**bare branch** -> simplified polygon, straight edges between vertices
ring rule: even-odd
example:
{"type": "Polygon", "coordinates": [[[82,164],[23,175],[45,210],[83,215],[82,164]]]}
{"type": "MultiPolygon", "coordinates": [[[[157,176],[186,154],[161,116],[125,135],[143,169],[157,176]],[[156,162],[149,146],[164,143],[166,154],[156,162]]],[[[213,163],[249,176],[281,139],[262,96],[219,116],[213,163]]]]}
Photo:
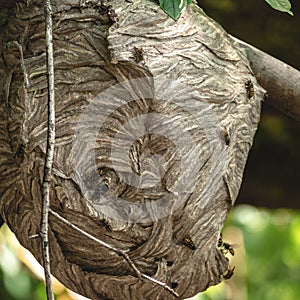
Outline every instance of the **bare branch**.
{"type": "Polygon", "coordinates": [[[180,296],[170,287],[167,284],[153,278],[145,274],[141,273],[135,265],[134,263],[126,252],[126,251],[121,250],[116,248],[105,242],[97,238],[83,230],[78,227],[61,216],[50,208],[49,207],[49,212],[58,219],[69,226],[73,229],[79,232],[90,239],[96,242],[102,246],[114,252],[125,259],[135,272],[137,276],[139,279],[143,278],[156,284],[161,286],[172,294],[176,297],[180,296]]]}
{"type": "Polygon", "coordinates": [[[268,96],[266,99],[266,103],[270,104],[284,113],[300,121],[300,72],[294,68],[256,48],[248,44],[233,37],[233,38],[245,52],[250,62],[253,71],[260,85],[264,87],[267,91],[268,96]]]}
{"type": "Polygon", "coordinates": [[[52,28],[52,10],[50,0],[44,0],[45,27],[47,58],[48,92],[48,125],[47,146],[45,162],[43,183],[42,190],[42,214],[40,234],[41,234],[42,244],[43,259],[45,276],[47,297],[48,300],[54,300],[54,297],[52,289],[52,285],[50,265],[49,240],[48,239],[48,217],[50,201],[50,194],[51,176],[54,152],[55,140],[55,105],[54,82],[54,66],[53,51],[52,28]]]}
{"type": "Polygon", "coordinates": [[[151,281],[156,284],[161,286],[165,289],[167,290],[176,297],[179,297],[179,295],[171,288],[165,283],[162,282],[145,274],[141,273],[142,277],[150,281],[151,281]]]}
{"type": "Polygon", "coordinates": [[[9,44],[13,45],[12,44],[16,46],[18,49],[20,53],[20,62],[23,73],[24,78],[24,82],[27,89],[30,87],[29,77],[26,68],[24,60],[24,56],[23,49],[22,45],[17,41],[13,41],[9,44]]]}

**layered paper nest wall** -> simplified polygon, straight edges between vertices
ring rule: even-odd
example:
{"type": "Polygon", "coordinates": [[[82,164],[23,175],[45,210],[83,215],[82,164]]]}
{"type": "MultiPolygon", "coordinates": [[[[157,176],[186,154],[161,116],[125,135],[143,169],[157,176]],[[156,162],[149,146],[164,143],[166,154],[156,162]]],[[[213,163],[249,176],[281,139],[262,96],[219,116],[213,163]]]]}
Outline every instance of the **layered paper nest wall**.
{"type": "MultiPolygon", "coordinates": [[[[169,285],[184,299],[220,282],[228,267],[228,262],[217,244],[224,221],[238,194],[246,161],[260,117],[260,106],[265,92],[257,84],[247,60],[223,29],[194,4],[189,5],[177,21],[172,20],[153,1],[104,1],[52,1],[53,9],[56,110],[56,142],[51,193],[51,208],[73,224],[120,250],[125,250],[140,271],[169,285]],[[253,83],[254,96],[250,95],[244,83],[249,80],[253,83]]],[[[43,9],[41,1],[19,2],[1,35],[2,59],[0,67],[1,80],[0,105],[0,213],[21,243],[41,262],[41,239],[29,237],[39,233],[41,209],[41,186],[46,148],[47,120],[47,83],[43,9]]],[[[50,248],[52,273],[69,288],[92,299],[172,299],[175,297],[160,286],[137,278],[136,274],[124,258],[79,233],[50,214],[50,248]]]]}

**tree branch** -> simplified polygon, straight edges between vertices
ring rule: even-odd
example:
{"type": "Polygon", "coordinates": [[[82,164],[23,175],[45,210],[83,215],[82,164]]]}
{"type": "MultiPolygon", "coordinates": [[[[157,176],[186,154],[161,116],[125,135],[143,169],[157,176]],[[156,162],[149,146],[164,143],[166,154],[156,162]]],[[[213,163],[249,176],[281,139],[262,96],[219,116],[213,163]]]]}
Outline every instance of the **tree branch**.
{"type": "Polygon", "coordinates": [[[252,69],[260,85],[267,90],[267,95],[266,102],[284,113],[300,121],[300,72],[294,68],[258,49],[236,38],[232,37],[246,53],[252,69]]]}
{"type": "Polygon", "coordinates": [[[47,146],[44,170],[44,174],[42,190],[42,206],[41,227],[40,231],[42,242],[42,246],[44,269],[45,275],[47,299],[50,300],[54,300],[54,296],[52,290],[52,282],[51,277],[48,232],[48,218],[50,202],[50,196],[51,176],[54,152],[55,140],[55,105],[54,82],[54,68],[52,26],[52,10],[50,0],[44,0],[45,27],[47,58],[48,92],[48,123],[47,146]]]}

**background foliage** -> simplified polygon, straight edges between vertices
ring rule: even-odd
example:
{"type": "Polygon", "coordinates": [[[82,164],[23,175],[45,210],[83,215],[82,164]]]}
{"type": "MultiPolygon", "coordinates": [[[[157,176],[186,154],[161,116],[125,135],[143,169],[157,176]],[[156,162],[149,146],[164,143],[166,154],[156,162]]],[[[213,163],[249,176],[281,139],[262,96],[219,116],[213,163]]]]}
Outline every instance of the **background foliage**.
{"type": "MultiPolygon", "coordinates": [[[[171,17],[174,19],[177,19],[185,7],[193,1],[191,0],[159,0],[160,7],[171,17]]],[[[292,11],[291,10],[291,4],[289,0],[265,0],[271,7],[277,10],[288,13],[288,14],[293,15],[292,11]]],[[[197,1],[201,7],[201,0],[197,0],[197,1]]]]}
{"type": "MultiPolygon", "coordinates": [[[[300,293],[300,211],[300,200],[299,176],[300,162],[300,124],[269,107],[264,105],[260,124],[248,162],[243,183],[237,203],[249,203],[257,206],[242,205],[236,206],[229,216],[224,234],[224,241],[234,243],[236,255],[230,258],[230,264],[237,267],[233,278],[221,284],[194,298],[200,300],[252,300],[256,299],[273,300],[297,300],[300,293]],[[272,208],[268,210],[261,208],[261,206],[272,208]],[[294,208],[294,210],[283,208],[294,208]]],[[[300,53],[299,49],[300,23],[300,2],[296,0],[291,1],[295,17],[272,10],[264,0],[198,0],[200,4],[209,15],[221,24],[231,34],[259,48],[284,61],[295,68],[300,69],[300,53]]],[[[11,300],[42,300],[46,299],[43,283],[37,278],[43,274],[41,270],[34,269],[34,273],[28,269],[27,265],[32,264],[30,256],[23,251],[14,239],[7,227],[3,226],[0,232],[0,299],[11,300]]],[[[58,300],[64,300],[73,299],[61,285],[55,283],[54,289],[58,300]]],[[[3,11],[0,3],[0,18],[3,11]]]]}
{"type": "Polygon", "coordinates": [[[229,240],[234,243],[236,255],[232,258],[228,255],[231,265],[236,267],[234,275],[229,281],[225,281],[218,286],[209,288],[206,292],[188,300],[256,300],[260,299],[269,300],[293,300],[298,299],[300,291],[300,214],[294,211],[286,209],[268,210],[246,205],[240,205],[235,208],[229,216],[224,232],[224,240],[229,240]]]}

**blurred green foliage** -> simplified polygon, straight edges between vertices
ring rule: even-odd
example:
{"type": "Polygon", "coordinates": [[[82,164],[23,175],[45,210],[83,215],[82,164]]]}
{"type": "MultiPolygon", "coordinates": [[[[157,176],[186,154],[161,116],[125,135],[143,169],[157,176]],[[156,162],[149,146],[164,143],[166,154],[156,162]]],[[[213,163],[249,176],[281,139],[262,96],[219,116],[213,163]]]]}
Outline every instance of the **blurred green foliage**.
{"type": "MultiPolygon", "coordinates": [[[[245,249],[245,270],[244,274],[234,274],[232,278],[227,282],[222,283],[218,286],[209,288],[206,292],[200,294],[190,299],[197,300],[228,300],[232,299],[255,300],[294,300],[299,298],[300,292],[300,212],[284,209],[273,210],[259,209],[255,207],[247,205],[241,205],[234,208],[228,217],[225,228],[229,226],[239,228],[242,233],[245,249]],[[244,285],[246,295],[242,298],[236,293],[234,286],[244,285]],[[229,283],[233,283],[230,288],[229,283]]],[[[242,245],[234,250],[238,256],[242,245]]],[[[236,266],[237,272],[239,268],[243,268],[242,263],[236,266]]]]}
{"type": "Polygon", "coordinates": [[[271,212],[253,207],[243,206],[236,208],[233,212],[230,219],[234,225],[239,227],[242,231],[244,236],[246,252],[248,276],[247,277],[248,299],[281,300],[281,299],[290,300],[297,299],[300,294],[300,218],[300,214],[287,209],[279,209],[271,212]]]}
{"type": "Polygon", "coordinates": [[[34,275],[18,258],[11,241],[11,235],[8,228],[5,224],[0,231],[0,238],[1,236],[0,245],[0,299],[7,300],[46,300],[44,283],[38,279],[34,275]]]}

